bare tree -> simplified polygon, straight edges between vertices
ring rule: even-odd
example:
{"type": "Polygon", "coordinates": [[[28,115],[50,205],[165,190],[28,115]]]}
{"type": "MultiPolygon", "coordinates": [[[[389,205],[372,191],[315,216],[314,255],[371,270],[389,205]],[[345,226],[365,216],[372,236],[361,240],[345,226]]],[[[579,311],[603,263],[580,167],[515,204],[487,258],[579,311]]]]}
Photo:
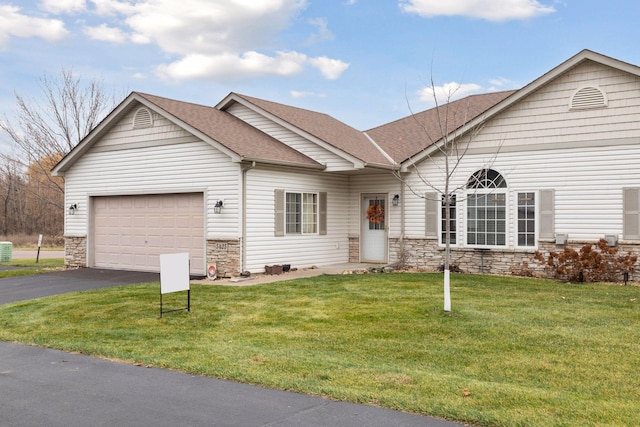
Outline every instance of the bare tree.
{"type": "MultiPolygon", "coordinates": [[[[0,120],[0,128],[8,134],[14,144],[23,166],[38,169],[42,176],[46,177],[47,185],[53,194],[64,194],[64,180],[54,179],[50,175],[51,160],[60,158],[76,146],[116,104],[115,93],[107,93],[101,81],[94,79],[86,81],[72,71],[63,68],[57,77],[44,76],[38,81],[43,96],[39,100],[15,94],[17,109],[16,116],[12,120],[5,115],[4,120],[0,120]]],[[[62,209],[61,198],[51,198],[50,202],[62,209]]],[[[43,185],[40,180],[39,185],[43,185]]]]}
{"type": "MultiPolygon", "coordinates": [[[[433,79],[431,79],[429,89],[435,105],[432,110],[435,116],[427,122],[422,121],[417,114],[411,111],[414,121],[426,138],[428,147],[426,159],[439,168],[440,178],[436,183],[422,174],[417,164],[413,159],[409,159],[409,167],[419,179],[420,187],[426,187],[436,194],[436,202],[442,205],[444,213],[444,227],[443,232],[445,240],[444,269],[444,311],[451,312],[450,279],[451,253],[451,207],[462,201],[455,194],[466,187],[466,183],[454,186],[454,176],[474,139],[483,126],[465,127],[479,112],[471,106],[468,98],[456,102],[452,101],[460,86],[452,86],[444,94],[444,102],[441,102],[433,79]]],[[[411,184],[399,173],[395,173],[397,178],[401,180],[415,196],[426,198],[424,193],[411,184]]],[[[488,170],[498,154],[499,147],[488,164],[484,165],[483,170],[488,170]]]]}

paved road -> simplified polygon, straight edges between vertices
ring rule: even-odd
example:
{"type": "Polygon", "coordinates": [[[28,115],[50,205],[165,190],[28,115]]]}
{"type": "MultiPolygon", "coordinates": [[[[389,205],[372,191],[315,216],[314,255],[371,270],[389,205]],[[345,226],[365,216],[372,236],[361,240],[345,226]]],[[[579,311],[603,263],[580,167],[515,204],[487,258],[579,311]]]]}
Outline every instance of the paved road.
{"type": "MultiPolygon", "coordinates": [[[[53,427],[110,426],[160,427],[167,426],[266,427],[388,427],[461,427],[461,424],[380,408],[334,401],[321,398],[165,370],[131,365],[48,349],[4,342],[0,342],[0,426],[22,427],[43,426],[53,427]]],[[[0,279],[0,303],[86,289],[158,280],[158,274],[92,269],[81,269],[20,278],[0,279]]]]}

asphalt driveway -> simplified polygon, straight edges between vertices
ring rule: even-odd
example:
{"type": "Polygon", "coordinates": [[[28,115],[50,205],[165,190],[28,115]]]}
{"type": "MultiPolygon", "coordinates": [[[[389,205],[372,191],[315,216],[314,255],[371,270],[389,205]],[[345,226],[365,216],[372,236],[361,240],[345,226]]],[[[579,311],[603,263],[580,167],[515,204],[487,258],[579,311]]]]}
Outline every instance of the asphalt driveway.
{"type": "MultiPolygon", "coordinates": [[[[388,427],[462,427],[462,424],[370,406],[354,404],[161,369],[122,363],[54,350],[0,341],[0,426],[25,427],[46,425],[50,427],[105,426],[161,427],[167,426],[282,427],[388,427]]],[[[78,269],[12,278],[0,279],[0,304],[57,294],[122,285],[159,281],[159,274],[97,269],[78,269]]]]}
{"type": "Polygon", "coordinates": [[[13,277],[0,279],[0,304],[32,299],[64,293],[124,285],[160,281],[159,273],[155,273],[115,270],[87,268],[82,268],[25,276],[13,277]]]}

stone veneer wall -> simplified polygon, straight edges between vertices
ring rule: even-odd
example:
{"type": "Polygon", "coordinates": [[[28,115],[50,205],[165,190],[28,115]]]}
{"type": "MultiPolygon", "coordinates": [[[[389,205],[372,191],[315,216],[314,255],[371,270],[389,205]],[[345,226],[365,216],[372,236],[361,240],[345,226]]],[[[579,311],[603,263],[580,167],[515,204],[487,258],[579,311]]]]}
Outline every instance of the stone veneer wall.
{"type": "Polygon", "coordinates": [[[348,240],[349,242],[349,263],[360,263],[360,251],[359,236],[349,236],[348,240]]]}
{"type": "MultiPolygon", "coordinates": [[[[451,248],[451,265],[459,267],[462,272],[469,273],[510,274],[519,274],[522,270],[525,263],[532,272],[537,275],[544,273],[544,267],[533,261],[534,251],[490,249],[485,250],[462,248],[451,248]]],[[[430,270],[436,270],[444,264],[444,249],[438,246],[436,239],[410,239],[389,239],[390,265],[402,258],[399,254],[404,251],[405,266],[430,270]]],[[[564,245],[556,245],[554,241],[540,240],[538,250],[546,256],[551,251],[563,251],[564,245]]],[[[639,245],[621,244],[618,246],[620,253],[640,253],[639,245]]],[[[595,241],[570,241],[568,245],[578,251],[586,244],[595,244],[595,241]]]]}
{"type": "Polygon", "coordinates": [[[217,239],[215,240],[207,240],[207,265],[214,263],[216,264],[218,277],[229,277],[240,274],[240,269],[241,243],[240,239],[217,239]]]}
{"type": "Polygon", "coordinates": [[[76,237],[78,236],[71,237],[65,236],[65,268],[72,268],[87,267],[87,241],[86,237],[76,237]]]}

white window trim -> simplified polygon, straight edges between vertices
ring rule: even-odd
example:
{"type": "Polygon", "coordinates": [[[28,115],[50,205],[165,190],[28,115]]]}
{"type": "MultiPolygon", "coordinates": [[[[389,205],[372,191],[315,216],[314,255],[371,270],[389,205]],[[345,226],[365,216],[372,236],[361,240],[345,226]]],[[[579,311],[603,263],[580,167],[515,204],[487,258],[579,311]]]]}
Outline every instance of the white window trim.
{"type": "Polygon", "coordinates": [[[465,248],[474,249],[493,249],[502,250],[514,247],[509,244],[513,231],[509,229],[511,210],[509,206],[511,198],[511,189],[507,187],[503,188],[477,189],[468,189],[464,194],[464,227],[463,244],[465,248]],[[505,244],[503,245],[488,245],[468,244],[468,202],[470,196],[473,196],[483,194],[489,195],[494,194],[505,194],[505,244]]]}
{"type": "Polygon", "coordinates": [[[513,194],[512,196],[514,201],[513,206],[513,216],[514,220],[513,229],[513,247],[518,249],[527,250],[537,250],[538,248],[540,223],[540,196],[538,190],[524,190],[519,189],[513,190],[513,194]],[[520,193],[534,193],[535,201],[535,205],[534,209],[535,215],[534,246],[522,246],[518,244],[518,235],[519,231],[518,218],[518,206],[519,202],[518,198],[520,193]]]}
{"type": "MultiPolygon", "coordinates": [[[[456,213],[453,219],[456,225],[456,232],[455,230],[456,237],[455,241],[450,241],[450,247],[454,247],[457,248],[462,247],[464,243],[459,243],[461,238],[460,229],[461,231],[459,216],[460,218],[459,210],[461,206],[460,196],[457,192],[452,194],[456,197],[456,207],[455,205],[456,213]]],[[[437,236],[438,242],[438,246],[442,248],[446,247],[446,242],[442,241],[442,236],[444,232],[443,227],[442,228],[444,219],[443,214],[443,207],[442,202],[438,202],[438,232],[437,236]]],[[[465,211],[466,209],[466,203],[465,205],[465,211]]]]}
{"type": "Polygon", "coordinates": [[[319,235],[320,223],[320,196],[319,192],[299,191],[285,191],[285,205],[284,216],[285,224],[284,228],[286,236],[306,236],[319,235]],[[288,209],[287,196],[290,194],[299,194],[301,197],[300,229],[302,231],[292,233],[287,230],[287,219],[288,209]],[[315,195],[315,211],[314,215],[315,221],[315,232],[304,232],[304,220],[305,216],[304,207],[304,194],[310,194],[315,195]]]}

